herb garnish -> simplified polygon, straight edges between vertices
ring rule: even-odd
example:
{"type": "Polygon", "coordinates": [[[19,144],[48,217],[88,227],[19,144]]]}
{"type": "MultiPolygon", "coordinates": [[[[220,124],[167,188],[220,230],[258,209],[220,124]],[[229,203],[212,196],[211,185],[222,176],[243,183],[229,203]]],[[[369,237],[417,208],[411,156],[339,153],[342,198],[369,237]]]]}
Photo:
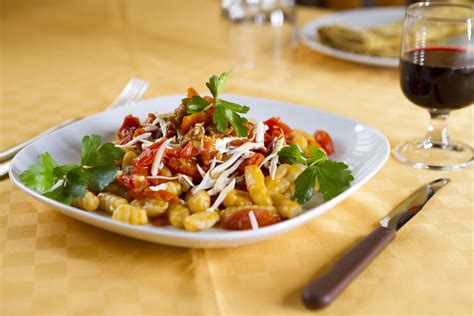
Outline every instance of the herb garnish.
{"type": "Polygon", "coordinates": [[[193,96],[189,101],[187,107],[188,113],[192,114],[205,111],[214,105],[214,112],[213,121],[217,126],[218,131],[223,132],[227,129],[229,124],[233,127],[238,137],[245,137],[248,133],[248,129],[246,125],[247,119],[239,115],[239,113],[246,113],[249,111],[249,107],[223,100],[218,97],[225,83],[230,76],[232,69],[223,73],[219,76],[215,75],[211,76],[206,84],[214,99],[214,104],[199,96],[193,96]]]}
{"type": "Polygon", "coordinates": [[[124,152],[111,143],[106,143],[101,145],[101,138],[97,134],[83,137],[82,142],[81,161],[79,165],[73,164],[67,164],[59,166],[48,152],[43,153],[38,156],[38,160],[39,164],[32,165],[20,175],[20,179],[26,186],[43,195],[66,204],[71,204],[73,197],[80,197],[85,195],[87,187],[97,190],[101,190],[115,179],[116,174],[119,168],[115,165],[115,161],[123,157],[124,152]]]}
{"type": "Polygon", "coordinates": [[[303,204],[309,201],[313,195],[316,183],[318,183],[321,192],[325,201],[329,200],[336,196],[348,188],[350,183],[354,179],[351,172],[346,164],[342,162],[337,162],[329,159],[324,151],[313,146],[309,146],[310,154],[308,158],[296,144],[291,144],[282,148],[279,152],[279,159],[280,163],[287,163],[289,164],[300,163],[304,164],[308,167],[299,175],[295,181],[295,192],[293,197],[298,203],[303,204]]]}

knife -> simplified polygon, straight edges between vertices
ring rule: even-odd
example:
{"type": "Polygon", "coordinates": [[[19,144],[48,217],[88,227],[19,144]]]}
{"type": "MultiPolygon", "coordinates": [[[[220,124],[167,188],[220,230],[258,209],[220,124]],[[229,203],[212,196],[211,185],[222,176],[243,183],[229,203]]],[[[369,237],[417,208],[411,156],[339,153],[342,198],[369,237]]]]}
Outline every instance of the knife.
{"type": "Polygon", "coordinates": [[[304,289],[302,293],[302,299],[307,308],[312,309],[319,309],[324,307],[331,303],[370,262],[394,239],[398,230],[419,212],[433,195],[451,180],[446,178],[441,178],[424,185],[417,190],[393,209],[389,214],[380,221],[381,226],[374,231],[340,259],[332,268],[331,270],[309,283],[304,289]]]}

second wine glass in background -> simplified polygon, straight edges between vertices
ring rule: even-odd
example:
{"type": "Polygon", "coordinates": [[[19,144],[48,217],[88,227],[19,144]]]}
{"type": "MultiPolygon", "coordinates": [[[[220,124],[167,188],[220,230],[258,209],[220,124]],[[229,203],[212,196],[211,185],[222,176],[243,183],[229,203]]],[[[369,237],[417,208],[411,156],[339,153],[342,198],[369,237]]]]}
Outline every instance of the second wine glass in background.
{"type": "Polygon", "coordinates": [[[291,52],[297,41],[296,36],[296,9],[294,0],[222,0],[222,11],[223,15],[228,21],[228,26],[230,46],[231,52],[236,64],[249,69],[255,68],[260,63],[268,63],[278,66],[291,52]]]}

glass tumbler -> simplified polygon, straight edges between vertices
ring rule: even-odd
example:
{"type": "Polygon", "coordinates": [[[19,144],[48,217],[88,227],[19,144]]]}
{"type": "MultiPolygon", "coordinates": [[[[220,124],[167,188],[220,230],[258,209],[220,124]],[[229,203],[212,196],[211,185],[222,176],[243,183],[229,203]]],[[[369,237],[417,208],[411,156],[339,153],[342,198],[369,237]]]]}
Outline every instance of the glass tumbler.
{"type": "Polygon", "coordinates": [[[238,64],[250,69],[254,68],[258,63],[270,63],[273,65],[277,65],[289,55],[296,42],[296,9],[294,0],[222,0],[222,11],[224,16],[228,21],[230,46],[233,58],[237,61],[238,64]]]}

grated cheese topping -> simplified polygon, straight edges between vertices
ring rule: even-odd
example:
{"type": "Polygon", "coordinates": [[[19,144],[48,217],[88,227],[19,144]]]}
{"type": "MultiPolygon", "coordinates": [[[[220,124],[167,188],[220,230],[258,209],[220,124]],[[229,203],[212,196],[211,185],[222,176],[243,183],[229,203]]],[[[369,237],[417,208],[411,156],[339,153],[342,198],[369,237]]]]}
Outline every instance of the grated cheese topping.
{"type": "Polygon", "coordinates": [[[213,204],[213,205],[206,211],[211,212],[217,209],[224,200],[228,193],[229,193],[234,189],[235,185],[235,179],[231,179],[233,180],[221,191],[213,204]]]}
{"type": "Polygon", "coordinates": [[[264,143],[265,127],[267,126],[261,121],[259,121],[256,126],[255,131],[255,141],[258,143],[264,143]]]}
{"type": "Polygon", "coordinates": [[[243,155],[234,165],[233,163],[232,167],[221,173],[217,179],[216,180],[212,189],[208,191],[207,191],[209,195],[214,195],[221,191],[223,188],[231,182],[232,178],[229,178],[230,175],[237,170],[237,169],[248,157],[247,155],[243,155]]]}
{"type": "Polygon", "coordinates": [[[259,228],[258,222],[253,211],[250,211],[248,214],[252,228],[252,230],[258,230],[259,228]]]}
{"type": "Polygon", "coordinates": [[[155,155],[152,166],[151,171],[151,175],[153,176],[157,176],[158,174],[159,169],[160,169],[163,167],[161,163],[161,160],[165,151],[168,146],[168,145],[173,139],[174,138],[170,138],[163,142],[163,143],[159,148],[155,155]]]}
{"type": "Polygon", "coordinates": [[[149,189],[153,191],[167,190],[168,189],[168,185],[167,183],[164,183],[160,184],[156,186],[150,186],[149,189]]]}
{"type": "Polygon", "coordinates": [[[146,133],[144,133],[137,136],[127,143],[122,145],[116,144],[115,146],[120,148],[123,147],[128,147],[134,145],[138,142],[144,142],[146,139],[147,138],[151,137],[152,134],[148,132],[146,133]]]}

